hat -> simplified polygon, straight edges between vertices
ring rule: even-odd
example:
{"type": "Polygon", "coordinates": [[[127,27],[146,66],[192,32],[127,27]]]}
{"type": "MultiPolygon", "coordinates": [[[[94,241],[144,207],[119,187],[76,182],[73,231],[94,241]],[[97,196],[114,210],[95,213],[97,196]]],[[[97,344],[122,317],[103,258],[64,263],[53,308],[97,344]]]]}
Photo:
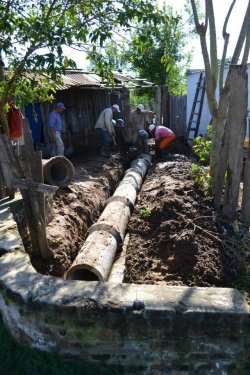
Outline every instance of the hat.
{"type": "Polygon", "coordinates": [[[144,106],[143,104],[139,104],[137,107],[137,109],[138,109],[142,112],[144,112],[145,111],[144,106]]]}
{"type": "Polygon", "coordinates": [[[117,119],[116,122],[122,127],[124,127],[124,120],[122,119],[117,119]]]}
{"type": "Polygon", "coordinates": [[[153,124],[151,124],[148,129],[149,129],[150,132],[154,130],[155,129],[155,125],[153,124]]]}
{"type": "Polygon", "coordinates": [[[60,102],[56,104],[56,108],[66,109],[64,105],[64,103],[60,102]]]}
{"type": "Polygon", "coordinates": [[[148,134],[146,130],[142,129],[141,128],[138,132],[139,137],[146,139],[148,139],[148,134]]]}
{"type": "Polygon", "coordinates": [[[120,112],[119,106],[116,104],[115,104],[111,106],[113,107],[111,108],[114,108],[118,111],[116,112],[120,112]]]}

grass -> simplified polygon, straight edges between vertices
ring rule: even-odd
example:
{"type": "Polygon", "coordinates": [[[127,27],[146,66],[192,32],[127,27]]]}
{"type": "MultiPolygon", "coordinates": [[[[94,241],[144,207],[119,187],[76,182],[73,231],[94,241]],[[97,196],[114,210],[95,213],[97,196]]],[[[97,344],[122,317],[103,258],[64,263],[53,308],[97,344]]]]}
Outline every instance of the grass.
{"type": "Polygon", "coordinates": [[[119,368],[113,366],[95,365],[78,360],[79,361],[63,361],[58,356],[31,349],[25,346],[18,345],[11,337],[4,326],[0,318],[0,375],[21,375],[19,374],[28,375],[69,375],[118,375],[122,373],[117,369],[119,368]]]}

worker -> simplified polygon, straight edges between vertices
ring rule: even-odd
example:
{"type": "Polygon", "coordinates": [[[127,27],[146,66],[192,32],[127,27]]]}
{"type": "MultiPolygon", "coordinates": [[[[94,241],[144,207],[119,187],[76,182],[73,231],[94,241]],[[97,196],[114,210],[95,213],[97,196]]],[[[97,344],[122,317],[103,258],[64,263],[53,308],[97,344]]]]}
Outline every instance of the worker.
{"type": "Polygon", "coordinates": [[[153,124],[152,123],[149,127],[149,132],[151,136],[155,138],[155,149],[156,155],[160,155],[162,150],[168,147],[168,146],[176,137],[172,130],[164,126],[157,126],[153,124]]]}
{"type": "Polygon", "coordinates": [[[126,144],[124,132],[124,126],[125,128],[124,120],[120,118],[116,120],[113,120],[114,124],[114,128],[115,134],[116,144],[118,145],[119,151],[124,152],[126,151],[126,144]]]}
{"type": "Polygon", "coordinates": [[[138,131],[141,130],[146,130],[147,120],[148,115],[154,115],[154,111],[145,110],[144,106],[143,104],[139,104],[136,109],[131,111],[129,119],[129,128],[130,132],[131,142],[134,145],[136,145],[138,140],[138,131]]]}
{"type": "Polygon", "coordinates": [[[117,112],[120,112],[119,105],[115,104],[103,110],[99,116],[99,117],[96,123],[95,128],[99,135],[100,135],[101,141],[101,156],[109,156],[110,154],[110,141],[111,139],[116,146],[115,132],[114,129],[112,125],[113,114],[117,112]]]}
{"type": "Polygon", "coordinates": [[[147,153],[148,151],[148,139],[149,135],[147,131],[143,129],[142,129],[138,131],[138,142],[140,149],[142,153],[147,153]]]}
{"type": "Polygon", "coordinates": [[[50,112],[48,119],[49,134],[51,139],[52,144],[53,142],[53,147],[51,153],[52,156],[63,156],[64,154],[64,145],[63,141],[61,137],[61,133],[63,125],[61,115],[64,111],[66,109],[63,103],[59,102],[58,104],[57,102],[55,109],[50,112]]]}

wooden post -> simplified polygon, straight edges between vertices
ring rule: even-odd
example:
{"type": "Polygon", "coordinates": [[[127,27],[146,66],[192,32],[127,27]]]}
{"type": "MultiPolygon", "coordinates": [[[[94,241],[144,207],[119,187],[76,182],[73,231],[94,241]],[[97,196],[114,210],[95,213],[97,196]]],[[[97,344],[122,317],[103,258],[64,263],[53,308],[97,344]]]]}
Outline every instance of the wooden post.
{"type": "Polygon", "coordinates": [[[161,86],[157,86],[156,91],[156,106],[155,110],[156,114],[156,124],[158,125],[162,125],[162,119],[161,102],[161,86]]]}
{"type": "Polygon", "coordinates": [[[164,85],[163,87],[162,85],[162,98],[161,103],[162,109],[163,125],[167,127],[169,127],[170,126],[169,121],[169,96],[168,87],[164,85]]]}
{"type": "Polygon", "coordinates": [[[128,142],[130,139],[130,135],[128,131],[129,127],[130,108],[130,99],[129,90],[127,89],[123,89],[122,92],[122,101],[123,113],[123,117],[125,125],[125,133],[126,141],[128,142]]]}
{"type": "MultiPolygon", "coordinates": [[[[41,198],[40,201],[36,191],[33,184],[30,184],[28,192],[29,196],[32,219],[30,222],[33,232],[32,239],[32,245],[34,250],[38,250],[42,257],[46,259],[53,257],[53,252],[49,249],[47,241],[46,234],[44,215],[44,198],[42,201],[42,209],[40,209],[39,202],[41,203],[41,198]]],[[[25,176],[28,181],[32,181],[34,179],[33,174],[34,173],[36,179],[40,179],[41,176],[40,167],[36,164],[39,158],[41,159],[41,155],[37,157],[35,154],[30,130],[28,125],[27,120],[23,120],[23,130],[24,140],[25,146],[23,147],[24,163],[22,164],[22,168],[25,176]],[[35,169],[38,169],[38,172],[35,172],[35,169]]]]}
{"type": "Polygon", "coordinates": [[[243,194],[242,201],[241,216],[240,220],[245,226],[250,227],[250,121],[248,118],[248,148],[246,151],[246,156],[244,168],[243,181],[243,194]]]}
{"type": "Polygon", "coordinates": [[[242,201],[241,216],[240,221],[245,225],[248,227],[250,226],[250,150],[248,150],[248,154],[246,159],[245,162],[244,170],[243,183],[243,196],[242,201]]]}
{"type": "Polygon", "coordinates": [[[24,137],[26,141],[26,145],[21,147],[21,155],[23,159],[17,159],[10,141],[7,135],[0,135],[0,163],[2,167],[4,165],[6,174],[8,170],[8,182],[12,188],[17,187],[19,188],[25,203],[25,208],[27,220],[28,223],[33,252],[39,254],[44,258],[49,258],[53,256],[53,252],[48,247],[46,236],[44,214],[44,199],[41,195],[45,193],[53,194],[57,189],[57,187],[43,184],[42,171],[41,152],[35,153],[33,147],[33,143],[31,138],[30,131],[27,126],[26,122],[24,122],[24,137]]]}
{"type": "Polygon", "coordinates": [[[224,197],[223,214],[230,220],[235,220],[237,216],[238,201],[240,184],[242,175],[243,165],[244,142],[246,129],[247,103],[247,69],[246,65],[237,65],[233,66],[230,66],[229,72],[230,88],[229,109],[228,118],[229,133],[228,156],[228,161],[227,178],[224,197]]]}

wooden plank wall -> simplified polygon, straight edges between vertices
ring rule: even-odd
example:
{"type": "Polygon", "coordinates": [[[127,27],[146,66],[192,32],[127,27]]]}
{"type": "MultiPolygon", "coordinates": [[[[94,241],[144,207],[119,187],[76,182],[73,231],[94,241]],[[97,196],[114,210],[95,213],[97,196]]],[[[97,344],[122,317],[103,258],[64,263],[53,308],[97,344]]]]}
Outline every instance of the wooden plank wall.
{"type": "MultiPolygon", "coordinates": [[[[63,130],[62,135],[66,148],[72,146],[75,151],[80,151],[86,147],[94,147],[98,145],[98,136],[94,130],[95,124],[102,110],[113,104],[118,104],[122,110],[123,93],[117,90],[113,91],[106,89],[95,88],[87,89],[74,88],[62,91],[59,91],[53,104],[44,103],[40,105],[43,119],[45,142],[48,143],[49,139],[47,123],[49,112],[53,109],[56,102],[63,102],[67,109],[63,115],[63,130]]],[[[115,115],[115,118],[123,118],[123,113],[115,115]]]]}
{"type": "Polygon", "coordinates": [[[172,96],[171,94],[169,104],[170,108],[169,113],[169,125],[176,135],[181,136],[186,136],[186,120],[187,100],[187,96],[172,96]]]}

